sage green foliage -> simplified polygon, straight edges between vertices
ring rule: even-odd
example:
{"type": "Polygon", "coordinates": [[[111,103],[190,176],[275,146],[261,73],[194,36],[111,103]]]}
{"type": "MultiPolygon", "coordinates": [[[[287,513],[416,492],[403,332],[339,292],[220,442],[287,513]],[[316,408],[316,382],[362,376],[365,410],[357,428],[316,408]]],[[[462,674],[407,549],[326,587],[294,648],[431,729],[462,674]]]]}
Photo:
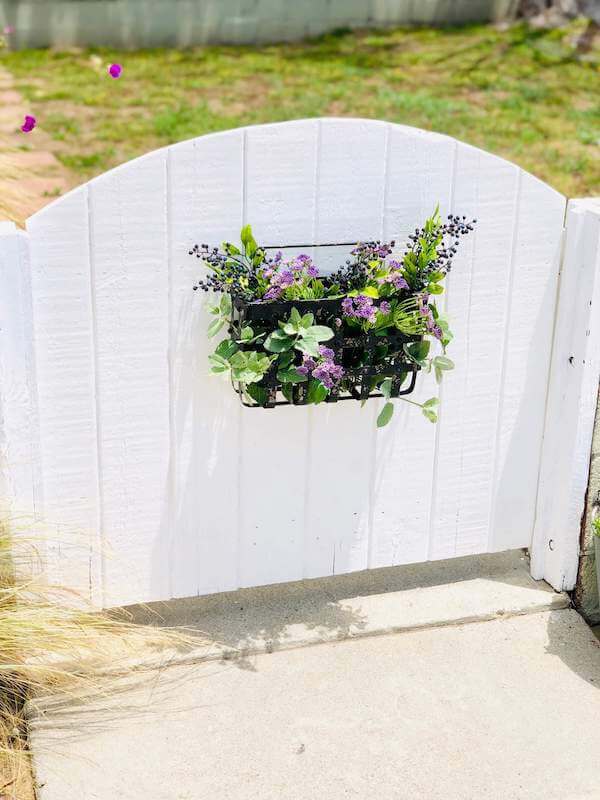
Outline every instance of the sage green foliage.
{"type": "Polygon", "coordinates": [[[311,312],[303,315],[294,307],[292,310],[288,321],[278,321],[279,328],[269,335],[265,342],[265,349],[274,353],[285,353],[293,348],[309,356],[317,358],[319,354],[319,344],[329,340],[335,335],[328,326],[314,325],[314,316],[311,312]]]}
{"type": "MultiPolygon", "coordinates": [[[[254,329],[250,324],[242,324],[237,340],[233,335],[231,292],[236,297],[241,293],[255,301],[268,302],[268,291],[279,279],[278,266],[290,263],[267,260],[265,250],[257,245],[250,226],[245,225],[240,235],[242,249],[229,243],[223,244],[222,253],[205,255],[206,262],[218,282],[201,281],[198,287],[213,290],[218,286],[219,302],[208,306],[213,318],[208,329],[209,338],[215,336],[228,324],[231,337],[220,342],[209,359],[213,374],[228,373],[250,399],[263,406],[269,393],[260,383],[273,367],[283,395],[291,401],[293,385],[308,382],[306,395],[308,403],[320,403],[326,399],[330,389],[305,367],[299,372],[296,353],[317,363],[322,359],[321,345],[334,337],[334,331],[328,326],[316,324],[313,312],[303,313],[294,305],[288,319],[278,320],[275,330],[254,329]]],[[[387,260],[392,248],[381,249],[368,245],[360,251],[367,254],[359,272],[350,271],[360,287],[341,294],[337,280],[348,281],[343,270],[320,282],[317,290],[321,296],[357,298],[361,304],[370,303],[366,317],[358,315],[343,303],[343,323],[383,337],[395,330],[422,338],[404,345],[405,356],[424,371],[433,372],[438,383],[455,366],[444,350],[452,338],[447,322],[430,301],[430,296],[442,294],[445,272],[438,271],[438,252],[443,243],[442,226],[438,208],[426,222],[416,245],[407,249],[400,266],[396,259],[387,260]],[[436,333],[442,348],[442,354],[430,355],[433,322],[441,330],[436,333]],[[386,307],[373,306],[373,300],[385,301],[386,307]],[[399,277],[403,282],[398,289],[394,283],[399,277]],[[415,292],[401,300],[402,292],[415,292]]],[[[393,379],[385,375],[373,381],[372,391],[378,388],[386,401],[377,419],[377,427],[384,427],[392,419],[394,408],[392,397],[393,379]]],[[[429,421],[436,422],[438,399],[433,397],[421,404],[402,396],[401,399],[418,406],[429,421]]],[[[384,338],[377,358],[384,359],[388,351],[384,338]]],[[[393,377],[401,386],[408,376],[408,372],[393,377]]],[[[295,274],[302,275],[302,268],[297,267],[295,274]]]]}
{"type": "Polygon", "coordinates": [[[595,535],[599,537],[600,537],[600,515],[593,520],[592,525],[592,530],[594,534],[595,535]]]}

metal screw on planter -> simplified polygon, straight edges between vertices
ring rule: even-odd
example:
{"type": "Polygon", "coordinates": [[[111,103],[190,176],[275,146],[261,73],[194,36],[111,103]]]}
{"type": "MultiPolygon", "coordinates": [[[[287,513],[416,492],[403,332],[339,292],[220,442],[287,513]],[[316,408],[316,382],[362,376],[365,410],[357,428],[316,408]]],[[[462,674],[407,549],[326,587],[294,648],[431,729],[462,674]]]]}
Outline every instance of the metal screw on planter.
{"type": "MultiPolygon", "coordinates": [[[[384,396],[376,387],[386,378],[391,379],[390,397],[395,398],[409,394],[414,390],[420,366],[406,356],[404,345],[422,341],[423,337],[403,334],[399,332],[382,336],[369,332],[358,331],[353,335],[343,335],[338,332],[326,345],[334,352],[335,361],[345,369],[343,385],[331,390],[324,401],[329,403],[347,400],[365,401],[370,398],[384,396]]],[[[240,341],[242,328],[247,324],[276,325],[279,320],[288,318],[293,307],[300,307],[304,313],[312,313],[318,325],[327,325],[336,331],[335,320],[342,315],[342,298],[297,301],[251,302],[237,298],[233,303],[230,327],[230,334],[240,341]]],[[[295,384],[286,398],[282,393],[282,385],[277,376],[277,365],[270,368],[261,381],[261,385],[266,391],[265,403],[251,402],[240,383],[232,381],[243,405],[250,407],[272,408],[279,405],[304,405],[310,402],[306,383],[295,384]]],[[[241,343],[240,350],[251,350],[254,345],[241,343]]]]}

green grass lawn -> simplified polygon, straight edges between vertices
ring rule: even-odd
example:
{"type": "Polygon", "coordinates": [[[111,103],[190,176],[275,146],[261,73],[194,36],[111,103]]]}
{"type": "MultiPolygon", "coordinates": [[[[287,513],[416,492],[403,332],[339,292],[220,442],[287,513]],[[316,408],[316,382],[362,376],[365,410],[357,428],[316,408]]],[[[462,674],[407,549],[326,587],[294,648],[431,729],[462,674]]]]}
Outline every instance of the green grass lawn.
{"type": "Polygon", "coordinates": [[[600,193],[600,54],[577,60],[570,43],[574,31],[535,32],[519,26],[503,32],[491,27],[480,26],[447,30],[396,30],[339,33],[306,43],[259,47],[210,47],[187,50],[157,50],[117,54],[104,50],[69,52],[30,51],[1,54],[0,63],[12,73],[38,119],[38,124],[57,141],[56,153],[65,165],[86,178],[159,146],[212,131],[253,123],[326,115],[374,117],[443,132],[509,158],[571,196],[600,193]],[[105,68],[113,60],[124,64],[123,78],[112,81],[105,68]]]}

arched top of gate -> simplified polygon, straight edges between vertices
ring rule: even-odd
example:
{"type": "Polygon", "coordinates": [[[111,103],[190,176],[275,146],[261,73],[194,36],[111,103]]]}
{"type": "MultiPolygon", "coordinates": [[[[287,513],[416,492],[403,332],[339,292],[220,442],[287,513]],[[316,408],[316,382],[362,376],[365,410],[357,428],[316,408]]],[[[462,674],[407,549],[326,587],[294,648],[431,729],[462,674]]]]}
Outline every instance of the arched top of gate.
{"type": "Polygon", "coordinates": [[[355,118],[318,118],[257,125],[203,135],[150,152],[94,178],[43,208],[27,220],[28,231],[63,218],[70,204],[84,202],[94,217],[112,202],[126,214],[131,213],[130,224],[145,224],[145,217],[134,210],[162,196],[167,224],[185,211],[187,197],[197,207],[199,195],[206,200],[200,204],[206,212],[195,219],[190,232],[214,242],[236,236],[242,224],[250,221],[259,240],[266,245],[320,244],[335,240],[347,242],[368,238],[391,238],[411,229],[439,203],[443,212],[477,213],[482,188],[498,187],[497,203],[510,185],[517,205],[523,179],[538,202],[547,205],[565,204],[565,197],[550,186],[507,160],[448,136],[390,122],[355,118]]]}

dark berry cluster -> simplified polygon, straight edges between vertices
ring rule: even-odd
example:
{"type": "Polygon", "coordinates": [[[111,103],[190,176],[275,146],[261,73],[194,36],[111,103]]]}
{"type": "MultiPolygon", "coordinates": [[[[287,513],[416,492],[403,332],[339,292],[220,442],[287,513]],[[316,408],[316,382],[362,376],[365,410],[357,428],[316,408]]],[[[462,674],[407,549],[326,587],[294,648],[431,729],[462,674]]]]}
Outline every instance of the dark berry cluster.
{"type": "Polygon", "coordinates": [[[260,259],[250,260],[240,253],[235,253],[226,245],[224,253],[216,247],[210,247],[206,244],[196,245],[188,253],[204,261],[211,270],[206,278],[199,280],[193,288],[194,290],[211,291],[222,293],[228,293],[232,296],[250,300],[254,299],[258,287],[257,272],[257,263],[260,259]]]}
{"type": "Polygon", "coordinates": [[[388,243],[377,241],[358,243],[351,253],[354,258],[346,260],[345,265],[335,272],[329,278],[331,284],[336,286],[341,293],[345,293],[362,288],[367,282],[369,275],[369,262],[387,258],[392,252],[395,245],[395,240],[388,243]]]}

